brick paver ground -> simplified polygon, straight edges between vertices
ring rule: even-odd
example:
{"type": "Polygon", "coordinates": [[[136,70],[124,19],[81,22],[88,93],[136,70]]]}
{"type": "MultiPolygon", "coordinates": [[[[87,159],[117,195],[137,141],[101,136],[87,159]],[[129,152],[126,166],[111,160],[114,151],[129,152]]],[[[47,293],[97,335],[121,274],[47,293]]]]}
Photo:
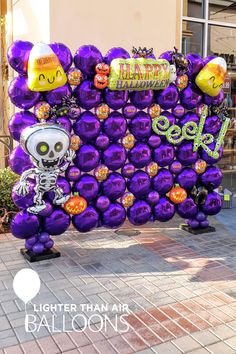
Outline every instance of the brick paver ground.
{"type": "MultiPolygon", "coordinates": [[[[145,354],[158,353],[163,354],[192,353],[196,354],[213,353],[219,354],[236,353],[236,245],[235,230],[231,231],[229,224],[225,226],[217,219],[211,218],[212,224],[217,227],[217,232],[194,236],[178,229],[179,219],[163,224],[151,224],[141,228],[138,236],[118,236],[114,231],[103,229],[93,231],[85,235],[72,230],[56,238],[56,246],[61,249],[62,257],[58,259],[29,264],[19,253],[19,248],[23,246],[23,241],[13,238],[10,234],[0,235],[0,354],[27,353],[44,353],[123,354],[134,353],[145,354]],[[77,322],[76,327],[78,331],[52,334],[45,327],[34,333],[26,333],[24,326],[25,312],[23,303],[17,298],[12,289],[12,283],[15,273],[26,266],[38,271],[42,284],[40,292],[33,303],[117,304],[124,303],[129,305],[130,313],[126,319],[130,326],[128,332],[114,330],[115,312],[104,312],[112,321],[107,323],[107,328],[98,332],[101,322],[98,316],[94,316],[91,328],[79,333],[81,318],[77,322]]],[[[64,324],[70,331],[72,313],[64,324]]],[[[57,328],[62,328],[62,320],[58,317],[57,328]]],[[[32,305],[27,305],[28,312],[32,313],[32,305]]],[[[123,311],[118,312],[117,316],[119,320],[123,311]]],[[[87,319],[90,315],[85,311],[84,315],[87,319]]],[[[224,221],[227,217],[227,211],[223,211],[225,216],[224,221]]],[[[236,223],[232,218],[232,225],[236,223]]]]}

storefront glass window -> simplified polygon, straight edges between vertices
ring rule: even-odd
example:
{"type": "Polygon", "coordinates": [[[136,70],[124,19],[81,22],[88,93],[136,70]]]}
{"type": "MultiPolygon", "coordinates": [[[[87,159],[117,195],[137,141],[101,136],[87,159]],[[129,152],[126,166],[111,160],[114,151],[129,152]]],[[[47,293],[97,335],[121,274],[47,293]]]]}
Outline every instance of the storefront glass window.
{"type": "Polygon", "coordinates": [[[229,0],[209,0],[209,19],[214,21],[232,23],[236,23],[236,5],[235,1],[229,0]]]}
{"type": "Polygon", "coordinates": [[[198,18],[202,18],[203,16],[203,0],[193,0],[187,1],[189,0],[183,0],[183,16],[194,17],[198,18]]]}
{"type": "Polygon", "coordinates": [[[182,27],[182,31],[183,35],[182,36],[182,52],[184,53],[193,52],[197,53],[202,54],[202,41],[203,25],[200,23],[183,21],[182,27]]]}

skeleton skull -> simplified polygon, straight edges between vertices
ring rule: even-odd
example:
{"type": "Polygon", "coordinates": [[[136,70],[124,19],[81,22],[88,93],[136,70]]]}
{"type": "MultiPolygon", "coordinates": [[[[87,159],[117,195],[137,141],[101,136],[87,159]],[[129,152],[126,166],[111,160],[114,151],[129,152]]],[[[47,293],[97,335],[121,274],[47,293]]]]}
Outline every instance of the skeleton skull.
{"type": "Polygon", "coordinates": [[[50,124],[40,123],[41,124],[36,124],[26,128],[21,135],[21,145],[24,149],[31,157],[31,158],[38,168],[43,170],[50,171],[54,170],[61,164],[70,144],[70,138],[68,132],[60,126],[54,124],[50,124]]]}

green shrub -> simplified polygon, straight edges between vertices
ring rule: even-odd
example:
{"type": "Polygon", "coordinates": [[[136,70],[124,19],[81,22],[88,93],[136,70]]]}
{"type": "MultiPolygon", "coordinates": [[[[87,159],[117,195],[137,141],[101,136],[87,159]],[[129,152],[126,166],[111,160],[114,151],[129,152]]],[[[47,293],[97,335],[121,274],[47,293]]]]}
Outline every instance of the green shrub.
{"type": "Polygon", "coordinates": [[[11,198],[12,189],[15,183],[19,178],[19,176],[13,172],[12,171],[8,166],[7,168],[1,169],[0,170],[0,209],[4,208],[8,212],[12,211],[16,211],[18,210],[16,206],[14,204],[11,198]]]}

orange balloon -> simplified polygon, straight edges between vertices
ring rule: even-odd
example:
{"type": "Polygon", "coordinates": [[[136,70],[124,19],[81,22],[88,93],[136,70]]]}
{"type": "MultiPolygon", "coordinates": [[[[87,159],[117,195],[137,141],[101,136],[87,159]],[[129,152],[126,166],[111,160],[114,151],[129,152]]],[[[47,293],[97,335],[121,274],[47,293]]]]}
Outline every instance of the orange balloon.
{"type": "Polygon", "coordinates": [[[81,140],[79,136],[75,135],[74,134],[71,138],[70,148],[75,151],[78,150],[81,144],[81,140]]]}
{"type": "Polygon", "coordinates": [[[76,195],[72,196],[71,196],[68,201],[64,204],[64,208],[66,212],[70,214],[75,215],[82,213],[87,207],[87,202],[83,197],[76,195]]]}
{"type": "Polygon", "coordinates": [[[179,186],[176,186],[171,189],[169,193],[169,199],[175,204],[179,204],[183,202],[187,197],[187,193],[185,189],[179,186]]]}
{"type": "Polygon", "coordinates": [[[94,78],[94,83],[95,87],[99,89],[103,89],[107,87],[108,83],[108,77],[106,75],[96,74],[94,78]]]}
{"type": "Polygon", "coordinates": [[[104,63],[98,63],[95,68],[97,74],[106,75],[108,75],[110,71],[110,68],[108,64],[104,63]]]}

